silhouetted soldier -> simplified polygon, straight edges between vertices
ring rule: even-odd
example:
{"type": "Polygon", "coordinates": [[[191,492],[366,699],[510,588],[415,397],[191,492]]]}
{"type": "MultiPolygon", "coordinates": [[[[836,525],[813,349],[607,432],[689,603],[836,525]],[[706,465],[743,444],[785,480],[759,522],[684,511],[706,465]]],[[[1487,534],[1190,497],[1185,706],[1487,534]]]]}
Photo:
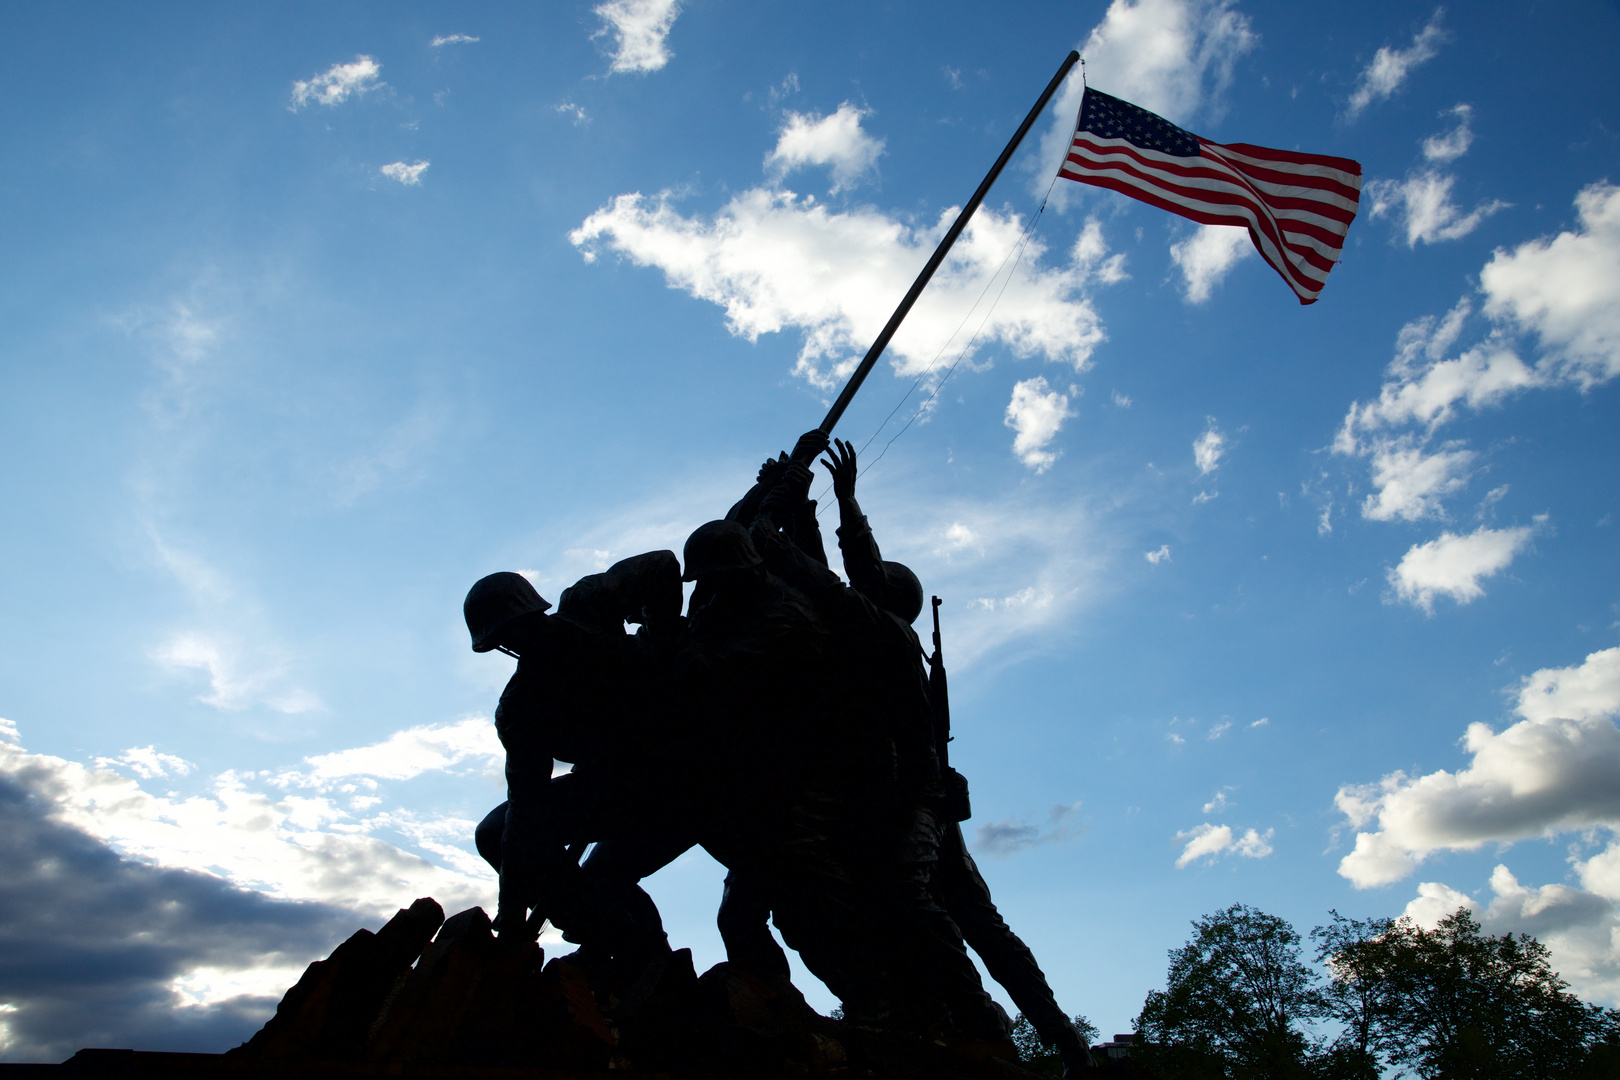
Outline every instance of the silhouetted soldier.
{"type": "MultiPolygon", "coordinates": [[[[933,891],[991,975],[1004,988],[1044,1042],[1059,1050],[1068,1077],[1093,1064],[1086,1044],[1058,1004],[1030,949],[1010,928],[995,907],[991,894],[966,847],[959,823],[971,816],[966,779],[948,764],[949,708],[942,651],[937,628],[938,608],[935,600],[935,650],[929,661],[929,685],[936,753],[941,767],[946,819],[932,880],[933,891]]],[[[901,563],[883,561],[869,522],[856,502],[857,454],[849,444],[838,439],[822,464],[831,472],[840,512],[839,543],[850,584],[910,624],[921,614],[924,592],[914,574],[901,563]]]]}
{"type": "MultiPolygon", "coordinates": [[[[858,869],[878,902],[864,923],[888,937],[872,944],[869,966],[882,959],[889,970],[870,970],[900,1025],[926,1031],[936,1019],[928,1010],[930,999],[946,1005],[958,1036],[997,1044],[1007,1038],[1004,1017],[985,992],[956,928],[928,889],[939,841],[938,772],[920,645],[909,625],[842,581],[829,569],[797,548],[776,525],[792,518],[792,505],[808,493],[810,473],[797,462],[790,464],[779,486],[764,501],[751,534],[770,567],[811,599],[834,636],[828,679],[839,691],[827,714],[825,746],[860,764],[887,762],[888,776],[831,762],[802,800],[807,812],[825,814],[831,822],[857,822],[846,849],[866,864],[858,869]]],[[[782,924],[781,897],[773,897],[779,928],[782,924]]]]}
{"type": "Polygon", "coordinates": [[[648,734],[658,729],[648,719],[660,706],[653,694],[681,623],[679,566],[671,552],[654,552],[620,562],[603,574],[587,576],[563,594],[556,615],[520,574],[490,574],[472,587],[464,608],[475,651],[502,650],[520,659],[496,710],[496,728],[507,753],[508,802],[481,822],[474,841],[501,876],[497,928],[501,935],[533,935],[547,916],[572,940],[615,955],[642,956],[668,950],[655,905],[634,882],[684,849],[667,806],[654,816],[647,809],[659,801],[658,759],[648,734]],[[577,853],[590,841],[601,841],[582,870],[577,853]],[[553,779],[554,760],[572,762],[572,772],[553,779]],[[644,624],[635,638],[623,632],[627,619],[644,624]]]}

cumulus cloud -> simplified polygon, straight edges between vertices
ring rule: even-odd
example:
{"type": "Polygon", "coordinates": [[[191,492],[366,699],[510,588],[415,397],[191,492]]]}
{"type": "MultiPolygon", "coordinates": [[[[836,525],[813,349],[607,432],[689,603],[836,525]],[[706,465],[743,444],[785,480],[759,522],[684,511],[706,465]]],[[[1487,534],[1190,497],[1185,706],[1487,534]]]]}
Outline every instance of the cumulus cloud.
{"type": "MultiPolygon", "coordinates": [[[[1620,914],[1615,894],[1555,882],[1538,887],[1523,885],[1506,865],[1497,864],[1488,880],[1493,895],[1488,907],[1467,894],[1439,882],[1423,882],[1403,913],[1420,925],[1432,929],[1443,918],[1462,908],[1474,914],[1487,934],[1530,934],[1548,948],[1550,963],[1582,998],[1600,1003],[1620,1004],[1620,914]]],[[[1582,872],[1582,885],[1587,885],[1584,867],[1588,864],[1575,863],[1582,872]]],[[[1600,858],[1620,852],[1612,845],[1600,858]]]]}
{"type": "Polygon", "coordinates": [[[609,72],[649,72],[658,70],[665,66],[673,55],[667,45],[667,38],[680,10],[680,0],[610,0],[592,9],[604,24],[592,37],[611,36],[616,44],[609,72]]]}
{"type": "MultiPolygon", "coordinates": [[[[350,792],[329,789],[312,795],[271,794],[258,773],[229,771],[216,775],[201,794],[150,795],[138,782],[113,771],[25,751],[14,726],[0,722],[0,779],[27,791],[48,820],[90,835],[122,856],[156,866],[202,873],[273,898],[330,904],[371,916],[388,914],[416,896],[433,895],[451,909],[491,901],[494,875],[468,848],[474,820],[422,819],[406,811],[358,812],[342,805],[342,796],[373,788],[375,781],[357,783],[350,792]],[[450,864],[442,865],[381,838],[377,833],[392,833],[450,864]],[[445,829],[460,839],[461,846],[443,843],[445,829]]],[[[409,754],[373,751],[308,762],[319,780],[330,781],[346,769],[363,781],[371,775],[410,774],[409,754]]],[[[445,754],[442,748],[466,743],[458,732],[443,737],[439,751],[445,759],[463,761],[474,754],[445,754]]],[[[432,744],[433,734],[419,730],[408,742],[432,744]]]]}
{"type": "Polygon", "coordinates": [[[1170,561],[1171,555],[1169,544],[1166,544],[1153,551],[1145,552],[1144,557],[1150,564],[1157,565],[1162,562],[1170,561]]]}
{"type": "Polygon", "coordinates": [[[765,167],[780,176],[805,166],[830,166],[833,183],[830,190],[835,193],[852,186],[876,167],[877,158],[883,153],[884,140],[874,138],[862,129],[861,120],[870,113],[846,101],[834,113],[824,116],[788,111],[776,146],[765,158],[765,167]]]}
{"type": "Polygon", "coordinates": [[[1043,376],[1016,382],[1003,422],[1017,432],[1012,448],[1023,463],[1039,472],[1043,472],[1055,462],[1060,453],[1045,449],[1059,431],[1064,419],[1073,415],[1069,408],[1069,396],[1050,389],[1043,376]]]}
{"type": "Polygon", "coordinates": [[[61,1061],[84,1046],[133,1046],[155,1050],[218,1052],[247,1038],[272,1012],[279,997],[306,965],[363,924],[358,914],[319,902],[275,900],[204,872],[155,866],[120,855],[103,841],[57,819],[51,769],[0,770],[0,952],[5,958],[5,1002],[0,1060],[61,1061]]]}
{"type": "Polygon", "coordinates": [[[454,723],[420,725],[394,733],[380,743],[306,758],[307,770],[287,770],[274,777],[279,787],[292,785],[329,789],[336,781],[356,777],[397,780],[410,779],[427,772],[446,771],[471,761],[476,769],[493,774],[500,772],[505,754],[492,723],[484,717],[471,717],[454,723]]]}
{"type": "Polygon", "coordinates": [[[1482,526],[1471,534],[1459,535],[1445,530],[1437,539],[1412,546],[1387,576],[1397,598],[1431,614],[1436,597],[1448,596],[1459,604],[1466,604],[1484,595],[1480,582],[1506,568],[1520,551],[1530,544],[1533,526],[1493,529],[1482,526]]]}
{"type": "Polygon", "coordinates": [[[381,66],[373,57],[361,54],[349,63],[335,64],[325,72],[306,81],[294,81],[291,108],[294,112],[312,102],[329,107],[334,106],[352,97],[360,96],[385,86],[379,79],[381,66]]]}
{"type": "MultiPolygon", "coordinates": [[[[1436,851],[1475,850],[1484,845],[1597,828],[1620,830],[1620,732],[1612,718],[1620,709],[1620,648],[1592,653],[1577,667],[1539,670],[1520,684],[1517,711],[1525,718],[1499,732],[1480,722],[1469,725],[1462,744],[1472,760],[1456,773],[1443,770],[1414,778],[1396,771],[1375,784],[1341,786],[1334,802],[1357,832],[1354,850],[1340,862],[1339,873],[1361,889],[1400,880],[1436,851]]],[[[1610,879],[1607,862],[1595,860],[1587,886],[1613,887],[1612,898],[1620,899],[1620,874],[1610,879]]]]}
{"type": "Polygon", "coordinates": [[[1600,181],[1582,190],[1575,199],[1580,226],[1550,239],[1534,240],[1509,251],[1498,250],[1480,273],[1480,290],[1486,295],[1485,315],[1510,323],[1539,337],[1545,357],[1536,367],[1547,379],[1574,383],[1584,390],[1620,375],[1620,186],[1600,181]]]}
{"type": "MultiPolygon", "coordinates": [[[[728,330],[748,340],[795,326],[806,336],[794,371],[817,387],[832,388],[849,373],[885,323],[958,209],[946,209],[932,230],[917,229],[868,207],[839,212],[787,190],[763,187],[740,192],[711,218],[681,215],[668,192],[651,199],[639,193],[622,195],[590,216],[569,237],[589,262],[605,249],[662,271],[670,285],[725,308],[728,330]]],[[[1078,242],[1066,266],[1043,267],[1044,246],[1031,239],[1018,269],[980,330],[975,349],[997,342],[1019,357],[1039,356],[1083,370],[1105,333],[1085,290],[1094,279],[1106,282],[1112,264],[1078,242]]],[[[981,207],[890,345],[887,354],[899,375],[922,374],[952,341],[988,285],[1001,271],[1025,229],[1021,217],[981,207]]]]}
{"type": "Polygon", "coordinates": [[[458,33],[454,34],[435,36],[430,43],[430,47],[437,48],[449,44],[461,44],[476,43],[480,41],[480,37],[458,33]]]}
{"type": "Polygon", "coordinates": [[[1435,10],[1429,21],[1406,48],[1380,47],[1370,64],[1360,74],[1356,87],[1350,97],[1346,117],[1353,121],[1370,105],[1388,99],[1404,84],[1412,71],[1434,57],[1446,36],[1441,25],[1444,7],[1435,10]]]}
{"type": "MultiPolygon", "coordinates": [[[[1223,110],[1222,96],[1231,83],[1237,61],[1260,42],[1247,16],[1235,10],[1234,0],[1114,0],[1079,49],[1087,62],[1087,71],[1113,93],[1184,126],[1201,117],[1218,117],[1223,110]]],[[[1070,77],[1051,109],[1052,119],[1041,140],[1039,159],[1031,165],[1040,176],[1042,191],[1067,151],[1083,88],[1080,78],[1070,77]]]]}
{"type": "Polygon", "coordinates": [[[983,823],[977,827],[974,847],[976,851],[993,858],[1005,858],[1037,846],[1068,842],[1079,838],[1087,830],[1078,820],[1082,804],[1077,802],[1072,804],[1055,804],[1049,811],[1044,825],[1028,824],[1012,819],[983,823]]]}
{"type": "Polygon", "coordinates": [[[1239,836],[1226,824],[1216,826],[1206,822],[1190,830],[1176,833],[1175,840],[1185,844],[1175,864],[1179,869],[1203,858],[1212,862],[1221,854],[1234,854],[1248,858],[1262,858],[1274,853],[1270,843],[1275,831],[1269,828],[1263,835],[1251,827],[1239,836]]]}
{"type": "Polygon", "coordinates": [[[1461,441],[1440,441],[1436,432],[1466,410],[1477,412],[1498,405],[1529,389],[1573,386],[1585,391],[1620,374],[1620,188],[1603,181],[1584,188],[1575,199],[1578,228],[1497,252],[1479,273],[1486,332],[1477,342],[1452,353],[1475,312],[1473,301],[1465,296],[1443,317],[1427,316],[1408,323],[1398,334],[1395,355],[1376,399],[1352,404],[1333,443],[1335,453],[1371,458],[1375,491],[1363,502],[1362,513],[1375,521],[1443,516],[1443,500],[1466,485],[1474,456],[1461,441]],[[1531,364],[1520,357],[1519,338],[1538,337],[1542,354],[1531,364]]]}
{"type": "Polygon", "coordinates": [[[402,161],[386,164],[380,167],[380,174],[405,186],[416,186],[421,184],[421,175],[430,165],[430,161],[420,160],[408,165],[402,161]]]}
{"type": "Polygon", "coordinates": [[[1172,245],[1170,251],[1172,259],[1181,271],[1185,284],[1185,298],[1189,303],[1200,304],[1208,300],[1213,289],[1238,262],[1255,253],[1246,229],[1216,225],[1200,225],[1190,236],[1172,245]]]}
{"type": "Polygon", "coordinates": [[[1193,443],[1194,460],[1202,477],[1216,470],[1224,453],[1227,440],[1224,434],[1219,430],[1213,417],[1209,417],[1206,429],[1193,443]]]}

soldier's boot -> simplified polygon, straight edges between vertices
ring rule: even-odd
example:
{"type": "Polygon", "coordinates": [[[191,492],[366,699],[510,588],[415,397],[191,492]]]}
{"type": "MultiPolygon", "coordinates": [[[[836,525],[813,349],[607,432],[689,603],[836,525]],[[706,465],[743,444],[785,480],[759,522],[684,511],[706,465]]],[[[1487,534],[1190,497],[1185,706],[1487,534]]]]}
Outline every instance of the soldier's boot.
{"type": "Polygon", "coordinates": [[[1078,1030],[1071,1024],[1066,1024],[1053,1043],[1059,1054],[1064,1066],[1063,1074],[1064,1080],[1075,1080],[1094,1075],[1098,1065],[1078,1030]]]}

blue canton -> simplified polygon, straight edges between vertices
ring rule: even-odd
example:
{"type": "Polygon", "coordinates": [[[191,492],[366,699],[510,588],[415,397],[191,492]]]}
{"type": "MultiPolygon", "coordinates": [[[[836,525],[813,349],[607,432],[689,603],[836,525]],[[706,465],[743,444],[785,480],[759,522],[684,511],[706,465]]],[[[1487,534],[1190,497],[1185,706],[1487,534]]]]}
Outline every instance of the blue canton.
{"type": "Polygon", "coordinates": [[[1140,148],[1175,156],[1192,157],[1199,156],[1199,146],[1195,136],[1161,117],[1122,100],[1087,88],[1084,95],[1077,129],[1105,139],[1124,138],[1140,148]]]}

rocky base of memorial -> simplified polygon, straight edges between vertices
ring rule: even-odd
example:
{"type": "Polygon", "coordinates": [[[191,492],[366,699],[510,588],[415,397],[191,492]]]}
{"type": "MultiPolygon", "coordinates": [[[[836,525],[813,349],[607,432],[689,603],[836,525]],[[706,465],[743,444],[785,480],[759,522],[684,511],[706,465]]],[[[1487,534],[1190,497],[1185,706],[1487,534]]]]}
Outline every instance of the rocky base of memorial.
{"type": "Polygon", "coordinates": [[[304,973],[263,1029],[226,1056],[242,1062],[362,1062],[428,1066],[513,1067],[581,1071],[619,1069],[645,1073],[963,1077],[972,1080],[1026,1080],[1041,1075],[1006,1057],[1011,1045],[959,1044],[864,1030],[816,1013],[787,980],[765,982],[724,962],[697,976],[688,950],[674,951],[623,981],[609,972],[590,972],[565,957],[547,961],[538,944],[515,948],[497,942],[483,909],[472,908],[445,919],[437,902],[423,898],[400,912],[378,933],[361,930],[304,973]]]}

